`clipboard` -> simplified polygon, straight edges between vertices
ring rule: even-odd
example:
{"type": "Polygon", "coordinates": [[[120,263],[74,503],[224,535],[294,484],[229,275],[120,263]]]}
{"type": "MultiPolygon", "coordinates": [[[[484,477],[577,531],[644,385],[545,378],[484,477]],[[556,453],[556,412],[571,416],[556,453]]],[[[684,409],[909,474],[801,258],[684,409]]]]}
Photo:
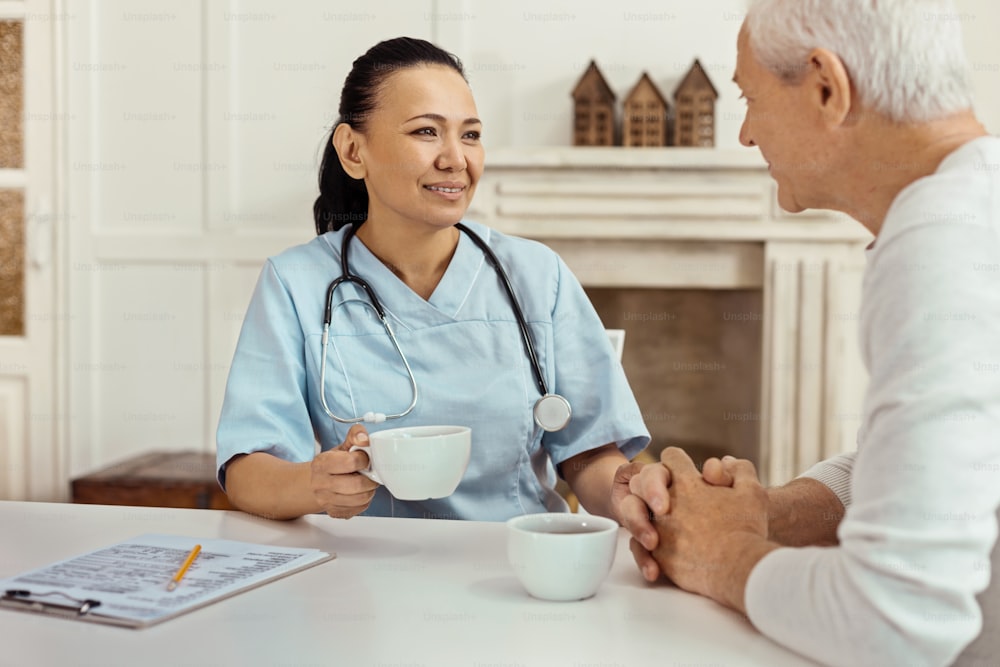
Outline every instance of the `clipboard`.
{"type": "Polygon", "coordinates": [[[198,539],[187,536],[146,534],[5,579],[0,579],[0,608],[137,629],[151,626],[333,559],[336,554],[310,548],[284,547],[218,539],[198,539]],[[201,552],[175,590],[168,591],[167,586],[184,558],[196,543],[202,545],[201,552]]]}

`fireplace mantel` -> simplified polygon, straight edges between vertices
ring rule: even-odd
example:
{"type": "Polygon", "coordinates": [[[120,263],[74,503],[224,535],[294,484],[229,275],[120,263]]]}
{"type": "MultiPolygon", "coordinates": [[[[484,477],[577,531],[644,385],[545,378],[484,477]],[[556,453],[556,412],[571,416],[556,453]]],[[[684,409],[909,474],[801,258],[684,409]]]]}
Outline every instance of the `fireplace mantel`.
{"type": "Polygon", "coordinates": [[[776,187],[759,152],[750,149],[724,150],[689,148],[620,148],[537,147],[496,149],[488,152],[486,169],[470,214],[487,218],[493,224],[526,235],[544,235],[555,238],[564,237],[737,241],[863,242],[871,238],[859,224],[841,215],[812,211],[792,215],[780,210],[776,200],[776,187]]]}
{"type": "Polygon", "coordinates": [[[673,148],[653,149],[538,147],[492,149],[469,216],[507,233],[539,240],[556,249],[586,287],[676,289],[761,290],[763,297],[760,387],[758,467],[765,482],[782,483],[819,459],[854,448],[857,408],[866,381],[857,350],[856,325],[864,247],[871,236],[857,223],[839,214],[811,211],[790,216],[777,206],[775,185],[758,151],[673,148]]]}

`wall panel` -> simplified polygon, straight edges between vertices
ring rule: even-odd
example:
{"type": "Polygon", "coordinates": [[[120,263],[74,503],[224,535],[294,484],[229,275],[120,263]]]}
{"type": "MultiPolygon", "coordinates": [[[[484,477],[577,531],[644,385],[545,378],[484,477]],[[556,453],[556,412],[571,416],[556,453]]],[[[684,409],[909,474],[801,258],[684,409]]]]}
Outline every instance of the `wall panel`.
{"type": "Polygon", "coordinates": [[[339,94],[352,62],[379,41],[403,35],[427,39],[431,37],[432,1],[399,3],[386,0],[349,6],[319,1],[288,3],[279,7],[272,2],[243,0],[225,9],[223,3],[208,5],[205,19],[210,41],[226,43],[208,46],[213,56],[205,63],[213,81],[224,85],[210,87],[205,129],[213,144],[207,165],[213,192],[229,194],[213,208],[213,226],[238,229],[240,233],[275,232],[308,236],[313,228],[311,208],[316,192],[317,172],[328,135],[338,117],[339,94]]]}
{"type": "Polygon", "coordinates": [[[204,315],[204,269],[196,264],[122,264],[119,271],[95,272],[92,283],[97,305],[89,324],[94,345],[91,361],[77,364],[77,371],[89,374],[90,395],[98,417],[94,422],[92,446],[102,460],[116,459],[154,448],[201,448],[206,395],[204,378],[207,366],[204,315]]]}
{"type": "Polygon", "coordinates": [[[197,64],[200,59],[201,15],[197,0],[185,0],[166,4],[153,1],[115,0],[92,5],[89,21],[89,48],[72,62],[74,76],[86,77],[89,90],[88,128],[93,134],[91,151],[77,165],[93,175],[96,204],[90,224],[95,231],[137,234],[192,233],[201,227],[201,77],[197,64]]]}

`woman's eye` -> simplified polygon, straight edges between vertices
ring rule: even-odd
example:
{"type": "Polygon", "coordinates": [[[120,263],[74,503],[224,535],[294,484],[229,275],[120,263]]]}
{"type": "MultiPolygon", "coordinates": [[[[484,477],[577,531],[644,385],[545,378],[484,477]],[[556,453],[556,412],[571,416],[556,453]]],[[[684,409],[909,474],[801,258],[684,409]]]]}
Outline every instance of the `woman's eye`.
{"type": "Polygon", "coordinates": [[[463,138],[472,140],[477,142],[481,137],[481,133],[478,131],[469,131],[463,135],[463,138]]]}
{"type": "Polygon", "coordinates": [[[427,136],[436,136],[436,132],[434,128],[427,127],[421,128],[413,132],[413,134],[427,136]]]}

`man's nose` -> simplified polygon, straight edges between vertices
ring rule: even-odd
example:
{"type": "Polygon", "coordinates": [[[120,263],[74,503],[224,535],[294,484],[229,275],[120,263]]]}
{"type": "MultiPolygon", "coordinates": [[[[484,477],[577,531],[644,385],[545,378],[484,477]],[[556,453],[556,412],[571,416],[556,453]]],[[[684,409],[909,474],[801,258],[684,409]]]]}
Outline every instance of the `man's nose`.
{"type": "Polygon", "coordinates": [[[752,147],[756,145],[750,135],[747,118],[745,117],[740,129],[739,136],[739,140],[741,144],[748,147],[752,147]]]}

